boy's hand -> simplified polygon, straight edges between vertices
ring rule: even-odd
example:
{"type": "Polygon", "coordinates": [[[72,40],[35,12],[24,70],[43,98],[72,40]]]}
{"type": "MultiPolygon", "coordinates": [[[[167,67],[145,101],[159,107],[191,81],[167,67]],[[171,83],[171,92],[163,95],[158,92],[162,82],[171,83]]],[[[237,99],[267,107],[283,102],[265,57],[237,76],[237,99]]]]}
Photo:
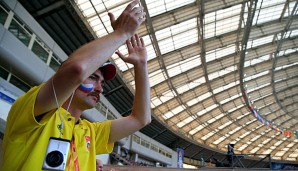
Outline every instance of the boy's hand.
{"type": "Polygon", "coordinates": [[[108,13],[111,23],[112,26],[115,31],[119,31],[127,35],[127,38],[130,38],[135,33],[137,29],[145,19],[146,13],[144,12],[143,11],[144,8],[142,6],[138,7],[135,6],[138,4],[139,4],[139,0],[135,0],[129,4],[118,18],[117,21],[115,18],[113,14],[112,13],[108,13]]]}

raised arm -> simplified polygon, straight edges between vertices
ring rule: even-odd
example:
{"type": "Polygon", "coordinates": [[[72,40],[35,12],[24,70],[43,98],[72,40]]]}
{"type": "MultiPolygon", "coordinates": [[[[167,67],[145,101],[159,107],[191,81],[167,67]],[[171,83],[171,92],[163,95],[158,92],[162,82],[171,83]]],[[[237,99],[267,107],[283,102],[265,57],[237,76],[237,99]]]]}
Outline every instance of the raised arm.
{"type": "Polygon", "coordinates": [[[144,7],[136,7],[139,1],[135,0],[127,6],[118,19],[116,21],[112,14],[109,14],[114,30],[114,32],[106,36],[97,39],[81,47],[71,54],[67,60],[63,64],[57,72],[40,90],[36,100],[35,107],[35,116],[40,115],[57,107],[54,96],[52,88],[52,79],[54,84],[54,85],[58,99],[60,105],[64,103],[69,97],[72,93],[79,85],[105,62],[124,42],[132,36],[140,25],[145,19],[144,18],[145,15],[142,11],[144,7]]]}
{"type": "Polygon", "coordinates": [[[133,104],[132,112],[129,116],[117,119],[112,121],[111,129],[110,134],[109,143],[112,143],[129,135],[139,130],[143,127],[151,122],[150,96],[150,89],[148,76],[147,59],[147,51],[146,51],[143,39],[138,36],[139,35],[134,35],[131,39],[126,41],[127,46],[129,55],[126,58],[121,52],[115,52],[123,61],[134,65],[135,81],[135,96],[133,104]]]}

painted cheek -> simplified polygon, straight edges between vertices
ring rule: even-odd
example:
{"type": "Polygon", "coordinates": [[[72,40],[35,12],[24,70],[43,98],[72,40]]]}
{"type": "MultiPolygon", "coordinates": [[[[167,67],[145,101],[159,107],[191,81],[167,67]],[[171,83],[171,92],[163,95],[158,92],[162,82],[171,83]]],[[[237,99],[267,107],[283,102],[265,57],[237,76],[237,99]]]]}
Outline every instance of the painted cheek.
{"type": "Polygon", "coordinates": [[[92,84],[80,84],[79,89],[80,90],[85,93],[88,93],[92,91],[94,87],[94,85],[92,84]]]}

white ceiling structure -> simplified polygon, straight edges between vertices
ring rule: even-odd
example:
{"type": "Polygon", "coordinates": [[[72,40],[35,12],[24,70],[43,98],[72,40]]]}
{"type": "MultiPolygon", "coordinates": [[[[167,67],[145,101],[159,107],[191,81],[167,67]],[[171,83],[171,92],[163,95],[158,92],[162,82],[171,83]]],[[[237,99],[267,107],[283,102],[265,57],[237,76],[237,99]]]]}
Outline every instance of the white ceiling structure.
{"type": "MultiPolygon", "coordinates": [[[[271,154],[273,159],[297,161],[298,157],[298,138],[296,134],[298,130],[298,41],[298,0],[171,0],[140,0],[148,17],[137,32],[144,38],[149,57],[148,66],[151,91],[151,99],[152,115],[170,129],[185,138],[218,151],[226,151],[226,144],[235,143],[235,153],[252,154],[271,154]]],[[[77,6],[98,38],[113,32],[107,12],[111,12],[118,17],[130,0],[74,0],[77,6]]],[[[115,54],[112,58],[114,62],[122,72],[123,79],[134,88],[134,80],[133,67],[125,63],[115,54]]],[[[118,50],[127,53],[126,47],[124,46],[118,50]]]]}

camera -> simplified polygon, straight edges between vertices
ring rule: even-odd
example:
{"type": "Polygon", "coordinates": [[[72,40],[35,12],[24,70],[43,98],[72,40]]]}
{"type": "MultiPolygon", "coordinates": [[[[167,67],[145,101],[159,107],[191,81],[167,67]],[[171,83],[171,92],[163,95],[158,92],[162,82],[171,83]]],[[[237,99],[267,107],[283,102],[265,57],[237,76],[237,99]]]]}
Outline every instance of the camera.
{"type": "Polygon", "coordinates": [[[64,171],[66,166],[68,154],[70,146],[70,141],[68,140],[58,138],[50,137],[48,145],[46,152],[45,157],[42,168],[44,170],[49,170],[64,171]]]}

